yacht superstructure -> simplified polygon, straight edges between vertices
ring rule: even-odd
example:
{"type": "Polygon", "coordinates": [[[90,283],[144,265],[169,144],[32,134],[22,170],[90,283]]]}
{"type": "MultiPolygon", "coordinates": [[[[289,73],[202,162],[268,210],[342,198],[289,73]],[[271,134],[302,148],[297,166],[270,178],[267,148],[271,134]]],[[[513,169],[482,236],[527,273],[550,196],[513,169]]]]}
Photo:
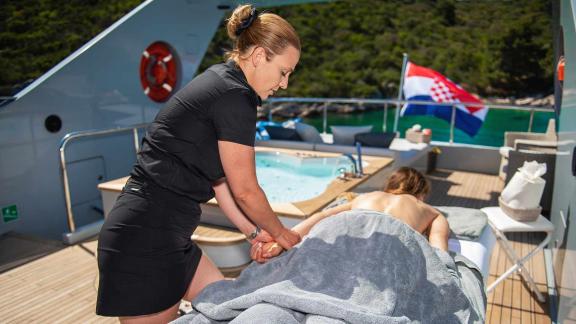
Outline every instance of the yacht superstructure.
{"type": "MultiPolygon", "coordinates": [[[[152,99],[142,80],[142,63],[146,74],[155,73],[147,68],[149,46],[158,42],[165,44],[168,53],[161,57],[177,66],[174,83],[161,82],[159,86],[171,93],[188,82],[195,74],[208,46],[226,11],[237,4],[233,1],[172,0],[169,5],[158,0],[148,0],[142,4],[0,106],[0,207],[2,211],[0,235],[5,234],[18,241],[16,233],[40,237],[53,245],[48,251],[60,249],[53,241],[62,239],[71,244],[86,237],[69,235],[75,233],[96,234],[104,212],[98,184],[126,176],[133,164],[142,128],[131,129],[135,125],[150,123],[163,104],[152,99]],[[67,144],[63,167],[61,163],[60,149],[66,135],[71,136],[78,132],[111,130],[119,128],[127,129],[100,136],[79,137],[67,144]],[[66,185],[62,178],[62,168],[67,172],[66,185]]],[[[557,318],[559,322],[573,320],[575,279],[572,270],[576,262],[572,252],[576,249],[576,235],[571,227],[576,207],[576,160],[574,151],[576,138],[576,75],[568,72],[557,91],[562,99],[557,111],[558,141],[562,143],[558,148],[555,172],[555,185],[551,215],[556,231],[552,242],[540,260],[547,265],[543,269],[534,264],[542,291],[548,292],[553,304],[527,306],[535,319],[543,308],[551,308],[547,319],[557,318]]],[[[452,170],[433,174],[440,186],[448,184],[441,178],[450,172],[468,172],[493,175],[490,181],[496,181],[500,159],[497,148],[443,143],[435,143],[444,150],[437,163],[438,170],[452,170]]],[[[576,2],[561,0],[558,9],[558,55],[566,58],[566,71],[573,71],[576,57],[576,2]]],[[[6,292],[32,278],[51,274],[33,272],[43,267],[29,263],[22,277],[11,271],[0,275],[0,291],[6,292]],[[19,281],[8,281],[10,275],[19,281]]],[[[498,204],[494,197],[482,198],[457,194],[446,189],[446,197],[457,197],[442,202],[466,205],[475,208],[498,204]]],[[[26,307],[4,300],[0,306],[1,314],[16,314],[26,307]]],[[[494,294],[489,311],[501,306],[509,296],[502,287],[501,295],[494,294]]],[[[251,1],[258,6],[304,3],[308,1],[251,1]]],[[[502,184],[493,184],[485,195],[498,195],[502,184]]],[[[67,281],[65,272],[52,278],[57,281],[67,281]]],[[[414,165],[423,167],[425,160],[413,160],[414,165]]],[[[507,316],[490,316],[492,323],[507,316]]],[[[87,250],[95,253],[94,244],[88,243],[87,250]]],[[[77,314],[68,319],[85,318],[77,314]]],[[[504,267],[494,266],[495,273],[504,267]]],[[[84,248],[74,245],[75,252],[84,248]]],[[[88,311],[91,306],[87,304],[83,311],[88,311]]],[[[88,273],[93,276],[94,265],[88,273]]],[[[67,302],[72,303],[77,299],[71,298],[67,302]]],[[[24,297],[16,301],[26,302],[24,297]]],[[[83,298],[91,294],[84,292],[83,298]]],[[[75,276],[82,277],[82,271],[75,276]]]]}

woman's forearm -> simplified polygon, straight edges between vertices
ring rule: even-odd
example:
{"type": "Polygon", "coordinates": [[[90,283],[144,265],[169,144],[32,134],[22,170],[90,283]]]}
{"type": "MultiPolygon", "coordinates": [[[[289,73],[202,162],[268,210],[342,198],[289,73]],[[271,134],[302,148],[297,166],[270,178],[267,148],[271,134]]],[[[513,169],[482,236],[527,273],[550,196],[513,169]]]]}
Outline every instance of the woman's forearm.
{"type": "Polygon", "coordinates": [[[239,206],[251,220],[274,237],[277,237],[284,227],[270,206],[263,191],[259,187],[252,192],[244,192],[235,196],[235,201],[239,206]]]}
{"type": "Polygon", "coordinates": [[[253,147],[225,141],[218,141],[220,156],[225,175],[234,199],[238,206],[250,220],[265,230],[284,246],[290,246],[296,243],[299,238],[296,234],[288,231],[282,224],[272,209],[257,181],[255,163],[255,152],[253,147]]]}
{"type": "Polygon", "coordinates": [[[213,188],[215,192],[216,200],[218,201],[218,205],[229,219],[241,232],[247,236],[254,231],[255,225],[244,215],[243,211],[239,208],[234,200],[231,192],[229,188],[225,179],[221,179],[213,184],[213,188]]]}

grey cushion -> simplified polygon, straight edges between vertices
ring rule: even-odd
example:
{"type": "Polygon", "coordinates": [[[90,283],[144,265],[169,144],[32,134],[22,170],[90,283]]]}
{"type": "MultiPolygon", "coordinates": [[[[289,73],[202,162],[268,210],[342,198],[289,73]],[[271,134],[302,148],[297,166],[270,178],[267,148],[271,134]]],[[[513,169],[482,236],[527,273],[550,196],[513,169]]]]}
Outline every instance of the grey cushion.
{"type": "Polygon", "coordinates": [[[371,131],[373,126],[371,125],[364,126],[331,126],[331,130],[333,135],[333,143],[341,145],[354,145],[355,141],[355,135],[361,133],[366,133],[371,131]]]}
{"type": "Polygon", "coordinates": [[[323,143],[323,141],[317,129],[313,126],[303,123],[296,123],[295,127],[296,131],[302,140],[306,142],[315,143],[323,143]]]}
{"type": "Polygon", "coordinates": [[[462,207],[448,206],[433,206],[446,217],[453,235],[458,239],[471,240],[476,240],[481,234],[487,223],[487,216],[483,211],[476,209],[462,207]]]}
{"type": "Polygon", "coordinates": [[[363,146],[374,147],[388,148],[396,136],[396,132],[388,132],[384,133],[360,133],[355,135],[355,141],[360,142],[363,146]]]}

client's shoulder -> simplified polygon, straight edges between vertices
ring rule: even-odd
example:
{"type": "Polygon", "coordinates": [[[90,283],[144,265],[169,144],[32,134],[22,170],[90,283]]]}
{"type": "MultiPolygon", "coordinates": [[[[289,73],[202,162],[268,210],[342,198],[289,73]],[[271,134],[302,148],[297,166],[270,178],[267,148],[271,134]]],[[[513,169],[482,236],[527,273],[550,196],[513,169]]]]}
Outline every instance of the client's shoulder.
{"type": "Polygon", "coordinates": [[[378,200],[390,197],[395,195],[381,191],[374,191],[372,192],[364,193],[357,196],[354,200],[355,201],[365,201],[378,200]]]}

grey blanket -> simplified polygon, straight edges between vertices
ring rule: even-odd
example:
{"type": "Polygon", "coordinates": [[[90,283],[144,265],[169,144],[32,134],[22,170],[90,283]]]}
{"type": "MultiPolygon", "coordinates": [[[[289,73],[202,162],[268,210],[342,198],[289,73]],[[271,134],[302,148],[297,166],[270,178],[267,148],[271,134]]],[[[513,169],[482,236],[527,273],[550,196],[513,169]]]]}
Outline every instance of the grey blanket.
{"type": "Polygon", "coordinates": [[[174,323],[416,323],[474,323],[483,321],[485,302],[482,280],[475,270],[459,271],[459,265],[467,262],[457,262],[447,253],[431,247],[424,237],[400,221],[381,213],[369,211],[350,211],[333,216],[317,224],[310,233],[298,246],[263,265],[251,264],[236,280],[222,281],[211,284],[193,301],[195,311],[178,319],[174,323]]]}

